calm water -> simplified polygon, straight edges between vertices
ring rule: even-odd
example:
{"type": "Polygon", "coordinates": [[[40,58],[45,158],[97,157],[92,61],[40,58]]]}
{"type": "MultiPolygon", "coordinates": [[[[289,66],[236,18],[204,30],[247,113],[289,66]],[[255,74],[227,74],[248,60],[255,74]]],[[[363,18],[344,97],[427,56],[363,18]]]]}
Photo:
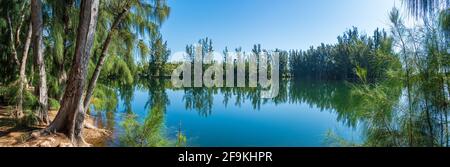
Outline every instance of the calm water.
{"type": "MultiPolygon", "coordinates": [[[[117,91],[117,107],[110,109],[98,109],[90,114],[95,118],[97,126],[107,128],[113,131],[113,137],[104,144],[108,146],[128,146],[121,141],[121,136],[130,135],[124,129],[124,122],[131,113],[135,114],[134,119],[141,124],[151,122],[148,128],[163,127],[157,133],[169,140],[176,141],[178,132],[181,131],[187,139],[186,146],[328,146],[329,132],[352,143],[360,143],[362,139],[358,121],[350,119],[355,99],[351,99],[351,87],[341,82],[303,82],[285,81],[281,83],[279,97],[272,99],[260,99],[258,89],[239,88],[211,89],[204,88],[192,89],[172,89],[168,80],[161,80],[150,83],[146,86],[138,86],[117,91]]],[[[111,100],[115,98],[112,94],[111,100]]]]}

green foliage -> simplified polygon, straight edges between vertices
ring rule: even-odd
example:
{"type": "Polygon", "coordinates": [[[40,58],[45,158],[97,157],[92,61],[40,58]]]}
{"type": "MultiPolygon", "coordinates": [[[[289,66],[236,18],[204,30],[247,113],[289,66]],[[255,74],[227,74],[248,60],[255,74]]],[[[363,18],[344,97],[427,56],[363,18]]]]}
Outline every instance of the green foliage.
{"type": "Polygon", "coordinates": [[[145,119],[143,123],[139,123],[136,119],[136,116],[132,115],[127,116],[122,124],[124,130],[124,134],[119,137],[120,144],[124,146],[133,147],[159,147],[166,146],[170,143],[165,138],[162,132],[163,125],[162,122],[163,122],[161,113],[157,110],[151,110],[149,114],[145,119]]]}
{"type": "Polygon", "coordinates": [[[288,63],[289,59],[289,52],[278,49],[275,49],[275,52],[279,53],[279,72],[280,72],[279,76],[281,77],[285,77],[290,76],[288,63]]]}
{"type": "Polygon", "coordinates": [[[208,57],[206,56],[211,56],[207,53],[211,53],[214,52],[212,39],[211,39],[207,37],[205,38],[199,39],[197,43],[193,45],[194,44],[187,45],[186,48],[187,57],[185,57],[186,61],[194,63],[194,60],[197,61],[205,62],[203,61],[208,57]],[[201,47],[201,53],[200,52],[201,60],[195,60],[195,55],[197,47],[201,47]]]}
{"type": "Polygon", "coordinates": [[[22,121],[21,119],[20,126],[24,126],[31,127],[38,124],[39,122],[39,117],[31,110],[25,110],[24,113],[24,117],[22,121]]]}
{"type": "Polygon", "coordinates": [[[114,111],[117,106],[118,102],[118,99],[117,94],[114,89],[108,86],[102,84],[98,84],[90,104],[92,105],[94,110],[97,111],[104,111],[108,112],[110,111],[114,111]]]}
{"type": "MultiPolygon", "coordinates": [[[[394,8],[390,14],[390,19],[392,23],[392,34],[394,38],[394,44],[397,48],[398,54],[401,58],[401,65],[397,63],[393,65],[400,66],[402,70],[387,70],[388,79],[379,84],[373,84],[355,85],[352,91],[352,96],[361,100],[357,106],[356,113],[358,119],[364,126],[364,146],[380,146],[385,147],[394,146],[398,147],[407,146],[426,146],[430,147],[439,146],[448,146],[449,142],[448,119],[449,90],[448,71],[449,64],[448,57],[448,33],[442,23],[442,15],[439,19],[431,17],[433,11],[438,9],[420,9],[425,6],[430,6],[427,1],[423,1],[418,4],[413,0],[411,5],[413,5],[411,11],[419,17],[424,17],[425,25],[415,25],[412,27],[405,26],[398,10],[394,8]],[[399,81],[402,87],[392,85],[398,85],[399,81]],[[401,98],[397,95],[402,93],[401,98]]],[[[338,140],[338,143],[346,143],[346,141],[338,140]]],[[[441,11],[434,11],[438,13],[441,11]]]]}
{"type": "Polygon", "coordinates": [[[361,145],[355,144],[357,143],[349,142],[348,140],[341,137],[335,133],[331,130],[328,130],[325,135],[325,138],[324,143],[326,146],[333,147],[358,147],[361,145]]]}
{"type": "MultiPolygon", "coordinates": [[[[14,106],[18,104],[18,99],[19,93],[18,95],[19,86],[16,84],[12,85],[6,86],[0,86],[0,97],[2,97],[4,101],[5,105],[9,105],[14,106]]],[[[37,98],[33,93],[28,90],[24,89],[23,96],[23,106],[25,110],[32,110],[36,109],[37,106],[38,108],[38,102],[37,98]]]]}
{"type": "Polygon", "coordinates": [[[38,100],[37,96],[33,95],[35,94],[27,90],[24,90],[24,101],[23,106],[24,104],[24,109],[34,110],[38,108],[39,106],[38,100]]]}
{"type": "MultiPolygon", "coordinates": [[[[159,29],[163,22],[169,17],[170,9],[165,0],[126,0],[122,1],[102,1],[100,4],[98,24],[94,40],[93,53],[89,62],[89,79],[92,74],[93,70],[98,62],[99,54],[108,33],[112,33],[110,49],[107,53],[111,58],[107,60],[100,76],[98,89],[94,95],[94,108],[104,110],[110,110],[116,106],[118,100],[110,100],[111,96],[117,98],[116,92],[108,86],[128,86],[134,84],[140,64],[135,59],[139,53],[143,59],[147,58],[154,47],[163,47],[167,52],[167,45],[160,36],[159,29]],[[124,11],[128,11],[122,19],[118,21],[117,29],[111,30],[112,25],[124,11]],[[147,40],[161,41],[160,42],[147,44],[147,40]]],[[[72,57],[74,53],[79,14],[79,0],[43,0],[42,4],[44,27],[43,40],[47,79],[47,83],[50,109],[60,108],[57,100],[62,97],[66,84],[67,75],[71,68],[72,57]]],[[[0,101],[2,105],[16,105],[18,101],[18,87],[16,83],[19,75],[19,67],[12,55],[13,48],[18,51],[17,59],[21,60],[23,56],[24,45],[30,23],[30,0],[11,0],[9,1],[0,1],[0,62],[1,66],[0,71],[0,101]]],[[[33,55],[33,48],[30,48],[25,73],[29,82],[25,87],[37,88],[37,78],[39,78],[33,55]]],[[[29,89],[25,88],[23,95],[23,102],[24,110],[33,110],[37,105],[37,99],[29,89]]],[[[163,59],[165,61],[170,53],[168,51],[163,59]]]]}
{"type": "Polygon", "coordinates": [[[4,18],[0,18],[0,28],[6,28],[7,26],[7,22],[4,18]]]}
{"type": "Polygon", "coordinates": [[[450,33],[450,9],[445,9],[447,10],[443,10],[440,14],[440,24],[443,30],[448,34],[450,33]]]}
{"type": "MultiPolygon", "coordinates": [[[[37,124],[38,122],[38,118],[34,112],[35,109],[38,108],[38,100],[36,96],[31,92],[25,89],[24,88],[23,97],[23,107],[24,117],[20,120],[16,122],[16,126],[20,126],[31,127],[37,124]]],[[[0,86],[0,104],[4,105],[15,106],[17,105],[18,101],[18,85],[12,85],[8,86],[0,86]]],[[[12,113],[14,110],[12,107],[10,110],[12,113]]]]}
{"type": "Polygon", "coordinates": [[[128,85],[133,84],[134,80],[134,75],[128,64],[124,60],[119,58],[115,56],[114,56],[109,59],[102,70],[102,74],[100,77],[101,80],[106,82],[107,84],[107,81],[113,81],[117,83],[119,85],[128,85]]]}
{"type": "Polygon", "coordinates": [[[52,110],[58,110],[60,108],[60,104],[58,100],[51,98],[49,98],[48,105],[49,103],[49,108],[52,110]]]}
{"type": "Polygon", "coordinates": [[[393,53],[393,49],[392,40],[385,31],[375,30],[373,36],[360,35],[357,28],[353,28],[352,30],[348,30],[344,35],[338,37],[338,43],[334,45],[327,45],[323,44],[316,48],[311,47],[308,51],[301,51],[293,50],[289,51],[289,62],[291,75],[298,78],[309,78],[330,80],[340,80],[355,81],[359,78],[357,72],[364,72],[357,69],[365,69],[366,73],[365,78],[368,82],[374,82],[385,79],[386,73],[389,70],[394,70],[399,68],[399,60],[393,53]]]}
{"type": "Polygon", "coordinates": [[[160,36],[156,38],[151,40],[151,48],[149,52],[150,56],[150,59],[147,66],[144,67],[145,74],[148,76],[153,77],[161,77],[170,75],[170,73],[172,73],[165,70],[166,64],[171,53],[167,46],[167,41],[163,41],[162,36],[160,36]]]}
{"type": "Polygon", "coordinates": [[[49,97],[51,97],[58,98],[62,96],[64,89],[62,89],[62,85],[59,83],[58,78],[54,77],[56,76],[49,75],[47,78],[47,82],[48,92],[49,97]]]}
{"type": "Polygon", "coordinates": [[[355,72],[358,77],[362,82],[366,83],[367,81],[367,70],[363,68],[361,68],[361,67],[357,65],[355,69],[355,72]]]}
{"type": "Polygon", "coordinates": [[[182,147],[186,146],[187,142],[187,137],[183,134],[184,133],[180,131],[182,130],[180,130],[177,135],[177,138],[176,147],[182,147]]]}
{"type": "Polygon", "coordinates": [[[20,29],[22,33],[19,34],[19,39],[23,39],[26,34],[26,32],[28,25],[22,21],[22,16],[29,16],[29,11],[25,8],[29,2],[28,0],[11,0],[7,1],[0,1],[0,66],[1,64],[0,73],[0,83],[8,85],[17,80],[18,76],[18,71],[17,65],[13,56],[13,44],[17,53],[17,58],[20,59],[22,55],[21,56],[21,52],[23,45],[22,43],[17,43],[16,30],[20,29]],[[13,35],[14,41],[11,40],[11,32],[13,35]],[[21,23],[23,23],[21,27],[21,23]]]}
{"type": "Polygon", "coordinates": [[[5,99],[4,99],[6,96],[8,89],[8,88],[1,85],[0,86],[0,104],[3,103],[4,103],[5,99]]]}
{"type": "Polygon", "coordinates": [[[162,42],[163,40],[159,32],[159,26],[166,20],[170,13],[170,9],[167,5],[165,0],[152,0],[148,1],[136,0],[130,0],[126,1],[109,1],[102,4],[100,16],[99,25],[97,32],[99,35],[96,39],[96,50],[101,50],[107,34],[111,30],[111,25],[118,19],[119,13],[128,8],[130,9],[118,26],[118,30],[114,33],[108,53],[114,61],[107,61],[105,66],[114,67],[102,71],[102,75],[106,74],[102,78],[115,79],[122,75],[120,84],[127,84],[133,81],[130,74],[137,74],[139,69],[146,68],[139,72],[157,69],[163,67],[170,53],[167,49],[167,44],[162,42]],[[135,54],[140,56],[141,67],[136,67],[135,54]],[[145,63],[150,55],[150,65],[145,63]],[[109,71],[116,67],[120,68],[115,71],[109,71]],[[147,40],[151,43],[148,45],[146,44],[147,40]],[[107,64],[113,62],[113,66],[107,64]]]}

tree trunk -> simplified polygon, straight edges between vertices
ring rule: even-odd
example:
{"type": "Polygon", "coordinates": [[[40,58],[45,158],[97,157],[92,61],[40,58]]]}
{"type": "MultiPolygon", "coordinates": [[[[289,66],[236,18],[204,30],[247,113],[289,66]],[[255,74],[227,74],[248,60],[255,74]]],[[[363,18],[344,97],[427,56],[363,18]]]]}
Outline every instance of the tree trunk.
{"type": "Polygon", "coordinates": [[[23,55],[21,64],[20,69],[19,76],[20,74],[19,81],[19,88],[18,93],[19,97],[17,107],[16,113],[15,115],[17,119],[21,119],[23,116],[23,92],[24,88],[27,83],[26,76],[26,64],[28,56],[29,49],[31,41],[32,35],[32,24],[30,23],[29,29],[27,35],[24,47],[23,55]]]}
{"type": "Polygon", "coordinates": [[[86,144],[82,136],[82,128],[84,127],[75,124],[75,119],[84,119],[84,117],[77,117],[77,115],[82,115],[83,111],[83,105],[82,100],[83,94],[90,56],[91,49],[93,45],[95,32],[97,23],[99,0],[82,0],[80,10],[79,21],[75,51],[75,54],[73,59],[72,66],[68,79],[67,85],[59,111],[53,122],[51,124],[46,130],[48,132],[61,132],[67,135],[74,145],[79,146],[83,146],[86,144]]]}
{"type": "Polygon", "coordinates": [[[10,32],[11,47],[12,51],[12,56],[13,58],[15,63],[19,66],[20,64],[19,60],[18,60],[16,47],[14,35],[14,30],[12,24],[11,18],[9,14],[9,11],[7,14],[7,21],[9,26],[10,32]]]}
{"type": "Polygon", "coordinates": [[[429,145],[427,146],[431,147],[434,147],[434,137],[432,121],[431,115],[429,110],[428,99],[428,95],[425,95],[424,102],[425,100],[425,112],[427,121],[429,137],[429,145]]]}
{"type": "Polygon", "coordinates": [[[128,3],[124,8],[123,10],[114,21],[109,32],[105,41],[104,40],[102,51],[94,72],[92,78],[90,79],[88,87],[84,101],[84,109],[86,112],[88,108],[90,103],[90,100],[94,92],[95,87],[101,71],[103,65],[106,60],[108,54],[107,53],[113,36],[117,28],[120,23],[125,17],[130,9],[130,5],[128,3]]]}
{"type": "Polygon", "coordinates": [[[43,35],[43,21],[42,8],[42,4],[41,0],[32,0],[31,3],[32,28],[33,34],[33,52],[37,60],[38,69],[39,73],[39,81],[38,88],[39,96],[38,101],[39,105],[38,112],[39,123],[45,125],[49,123],[48,112],[48,105],[47,84],[47,80],[45,62],[44,58],[43,35]]]}
{"type": "Polygon", "coordinates": [[[16,44],[17,46],[21,43],[20,38],[21,28],[24,22],[26,12],[25,11],[25,7],[26,7],[28,2],[27,1],[23,2],[20,12],[21,10],[22,14],[22,16],[21,14],[20,19],[19,25],[16,30],[16,44]]]}

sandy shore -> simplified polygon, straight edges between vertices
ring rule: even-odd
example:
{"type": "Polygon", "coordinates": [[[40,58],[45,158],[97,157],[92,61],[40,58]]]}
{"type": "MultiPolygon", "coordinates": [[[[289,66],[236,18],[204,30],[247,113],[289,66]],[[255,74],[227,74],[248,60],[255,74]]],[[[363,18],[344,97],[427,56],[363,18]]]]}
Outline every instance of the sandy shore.
{"type": "MultiPolygon", "coordinates": [[[[32,137],[32,133],[44,128],[39,126],[22,128],[15,127],[15,120],[11,116],[11,107],[0,106],[0,147],[71,147],[72,145],[67,137],[63,134],[58,133],[46,136],[32,137]]],[[[89,128],[84,128],[83,134],[85,141],[93,146],[104,146],[105,141],[109,138],[109,133],[103,129],[99,129],[91,128],[93,126],[88,126],[89,128]]],[[[49,110],[49,116],[52,121],[56,115],[57,110],[49,110]]],[[[93,119],[88,116],[85,121],[88,125],[93,125],[93,119]]]]}

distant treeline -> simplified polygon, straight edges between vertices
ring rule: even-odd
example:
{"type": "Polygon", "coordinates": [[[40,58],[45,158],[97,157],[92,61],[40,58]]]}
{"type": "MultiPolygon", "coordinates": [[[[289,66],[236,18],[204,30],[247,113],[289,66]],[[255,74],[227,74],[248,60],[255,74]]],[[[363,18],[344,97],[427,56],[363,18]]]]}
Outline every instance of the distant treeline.
{"type": "Polygon", "coordinates": [[[323,79],[342,80],[353,81],[358,80],[361,78],[369,82],[373,82],[385,78],[387,70],[397,70],[401,68],[400,61],[398,57],[393,52],[393,39],[383,30],[376,29],[372,36],[363,35],[359,33],[357,28],[355,26],[353,29],[349,30],[342,35],[338,37],[338,43],[333,45],[322,44],[316,48],[311,47],[311,48],[305,51],[299,50],[293,50],[289,51],[289,65],[291,75],[295,77],[305,77],[317,79],[323,79]]]}
{"type": "MultiPolygon", "coordinates": [[[[383,30],[376,29],[371,37],[365,34],[361,34],[355,26],[337,38],[338,44],[322,44],[315,48],[311,46],[308,50],[292,50],[286,51],[278,49],[272,50],[279,53],[279,66],[280,76],[285,77],[306,78],[322,80],[336,80],[357,81],[364,80],[364,82],[375,82],[386,77],[387,71],[392,70],[401,70],[401,65],[400,61],[393,51],[393,39],[383,30]]],[[[206,57],[208,52],[214,52],[212,40],[210,38],[200,39],[198,43],[202,48],[202,58],[206,57]]],[[[194,45],[187,45],[186,48],[187,57],[185,59],[194,63],[195,50],[194,45]]],[[[257,55],[269,51],[265,49],[262,49],[260,43],[254,46],[251,52],[257,55]]],[[[225,48],[222,55],[225,64],[229,52],[228,48],[225,48]]],[[[248,55],[240,48],[236,48],[234,52],[242,52],[242,55],[248,55]]],[[[172,62],[165,65],[170,64],[172,70],[177,63],[172,62]]],[[[248,57],[245,62],[248,73],[248,57]]],[[[170,70],[163,70],[169,73],[170,70]]],[[[165,74],[166,76],[171,74],[165,74]]],[[[208,65],[203,66],[208,67],[208,65]]]]}

